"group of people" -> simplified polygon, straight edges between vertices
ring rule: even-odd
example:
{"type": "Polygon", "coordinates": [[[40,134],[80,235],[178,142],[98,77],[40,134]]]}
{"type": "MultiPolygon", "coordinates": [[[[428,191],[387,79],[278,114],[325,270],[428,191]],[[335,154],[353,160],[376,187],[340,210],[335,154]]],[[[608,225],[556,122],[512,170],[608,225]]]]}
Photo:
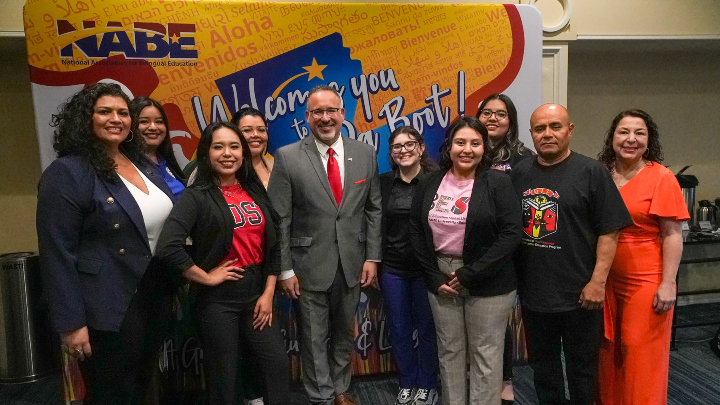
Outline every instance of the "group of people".
{"type": "Polygon", "coordinates": [[[447,129],[438,164],[430,159],[422,134],[410,126],[396,128],[389,137],[391,171],[380,175],[373,147],[340,135],[345,113],[339,93],[332,87],[320,84],[308,92],[305,117],[312,134],[267,156],[268,124],[260,111],[244,107],[228,122],[211,123],[202,133],[194,162],[182,171],[172,154],[167,118],[159,102],[142,96],[130,101],[117,84],[94,84],[69,99],[53,117],[57,158],[44,172],[39,187],[37,224],[44,289],[50,303],[52,324],[68,354],[79,359],[88,389],[85,403],[137,404],[143,400],[152,371],[150,362],[166,332],[167,301],[184,278],[189,282],[199,337],[203,345],[209,403],[290,404],[288,361],[278,322],[273,319],[273,300],[276,289],[293,299],[298,316],[303,386],[312,404],[357,405],[349,392],[356,309],[362,287],[381,286],[399,382],[397,405],[451,405],[512,403],[512,364],[509,316],[515,305],[521,305],[535,387],[541,404],[657,404],[666,402],[671,319],[676,296],[675,278],[682,250],[681,222],[689,218],[678,184],[663,162],[657,127],[650,116],[641,110],[622,111],[613,121],[597,161],[569,150],[574,127],[565,107],[546,103],[532,113],[530,130],[536,156],[518,140],[517,110],[509,97],[497,93],[482,101],[476,116],[461,116],[447,129]]]}

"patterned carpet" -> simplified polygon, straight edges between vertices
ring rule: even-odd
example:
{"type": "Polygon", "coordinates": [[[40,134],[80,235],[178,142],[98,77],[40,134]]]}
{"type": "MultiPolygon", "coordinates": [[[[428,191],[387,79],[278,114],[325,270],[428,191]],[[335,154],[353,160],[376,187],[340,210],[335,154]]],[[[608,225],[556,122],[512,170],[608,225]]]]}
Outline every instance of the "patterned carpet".
{"type": "MultiPolygon", "coordinates": [[[[668,399],[668,405],[703,405],[720,404],[720,359],[710,349],[707,342],[717,329],[717,325],[678,329],[677,350],[670,353],[670,365],[668,399]]],[[[10,385],[0,385],[0,404],[25,405],[57,405],[65,403],[61,399],[62,377],[58,374],[34,383],[10,385]]],[[[353,379],[351,391],[362,405],[393,405],[398,386],[396,378],[389,375],[353,379]]],[[[514,368],[516,400],[516,405],[536,405],[537,401],[532,382],[532,371],[528,365],[519,365],[514,368]]],[[[683,321],[695,320],[699,321],[720,320],[720,303],[681,307],[678,318],[683,321]]],[[[292,405],[307,405],[308,401],[299,384],[294,384],[292,405]]]]}

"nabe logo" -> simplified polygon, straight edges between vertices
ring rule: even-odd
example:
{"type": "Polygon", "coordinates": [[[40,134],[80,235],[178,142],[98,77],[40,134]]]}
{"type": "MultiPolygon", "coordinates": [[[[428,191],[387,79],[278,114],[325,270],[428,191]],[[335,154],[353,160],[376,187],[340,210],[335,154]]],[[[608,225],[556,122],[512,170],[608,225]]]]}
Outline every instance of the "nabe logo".
{"type": "MultiPolygon", "coordinates": [[[[106,24],[105,29],[111,29],[116,28],[117,30],[102,32],[86,36],[60,48],[60,57],[65,58],[73,58],[75,48],[88,58],[106,58],[113,54],[122,54],[129,59],[162,59],[168,57],[172,59],[198,59],[198,51],[194,49],[195,41],[194,35],[195,31],[195,24],[169,23],[165,26],[158,23],[135,22],[131,31],[124,30],[121,22],[111,21],[106,24]]],[[[58,38],[78,31],[68,20],[57,20],[56,25],[58,38]]],[[[82,21],[82,30],[96,30],[96,21],[82,21]]]]}

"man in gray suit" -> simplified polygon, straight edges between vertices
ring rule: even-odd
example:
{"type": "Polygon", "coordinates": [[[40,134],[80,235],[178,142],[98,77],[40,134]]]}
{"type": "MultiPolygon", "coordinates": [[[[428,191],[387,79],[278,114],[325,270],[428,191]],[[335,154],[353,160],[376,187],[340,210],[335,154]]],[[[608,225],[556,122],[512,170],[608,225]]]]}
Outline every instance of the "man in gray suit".
{"type": "Polygon", "coordinates": [[[306,119],[313,135],[277,150],[268,189],[272,204],[280,215],[282,271],[280,278],[281,289],[291,298],[298,299],[301,325],[301,355],[304,386],[312,404],[356,405],[347,392],[351,377],[350,359],[353,347],[355,314],[361,288],[375,283],[377,264],[381,259],[380,223],[381,219],[381,199],[375,150],[370,145],[342,136],[340,132],[345,113],[339,94],[331,86],[321,85],[312,89],[308,95],[306,119]]]}

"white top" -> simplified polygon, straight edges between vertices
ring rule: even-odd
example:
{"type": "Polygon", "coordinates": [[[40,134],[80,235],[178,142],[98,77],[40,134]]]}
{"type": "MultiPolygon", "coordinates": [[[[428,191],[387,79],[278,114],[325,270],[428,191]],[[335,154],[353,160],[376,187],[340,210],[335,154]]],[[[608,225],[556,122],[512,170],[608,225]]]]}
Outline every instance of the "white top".
{"type": "Polygon", "coordinates": [[[321,160],[326,173],[327,175],[327,167],[329,156],[328,150],[331,146],[333,148],[335,155],[339,168],[341,180],[341,183],[344,190],[344,156],[344,147],[342,139],[342,135],[330,146],[329,146],[317,139],[318,138],[313,137],[317,147],[320,154],[321,160]]]}
{"type": "Polygon", "coordinates": [[[154,255],[157,242],[165,221],[169,214],[173,206],[171,199],[139,170],[133,165],[141,177],[150,193],[146,194],[133,184],[121,176],[120,177],[128,189],[138,205],[141,211],[146,230],[149,243],[152,254],[154,255]]]}

